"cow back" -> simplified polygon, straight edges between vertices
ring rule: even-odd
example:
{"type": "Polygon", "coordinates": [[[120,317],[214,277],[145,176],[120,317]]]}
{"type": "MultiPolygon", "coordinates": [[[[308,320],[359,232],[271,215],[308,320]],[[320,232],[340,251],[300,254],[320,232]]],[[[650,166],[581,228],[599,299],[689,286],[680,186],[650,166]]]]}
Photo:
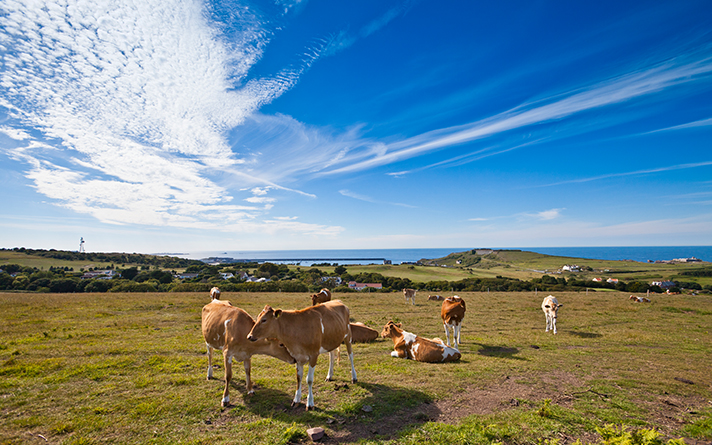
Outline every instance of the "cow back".
{"type": "Polygon", "coordinates": [[[449,324],[454,323],[461,323],[464,318],[466,310],[466,305],[464,300],[457,296],[444,299],[441,308],[441,316],[444,322],[449,324]]]}
{"type": "Polygon", "coordinates": [[[352,336],[352,343],[365,343],[373,341],[378,338],[379,332],[367,326],[362,323],[350,323],[351,332],[352,336]]]}
{"type": "Polygon", "coordinates": [[[241,339],[246,338],[254,324],[254,320],[247,312],[224,301],[216,300],[204,306],[202,310],[202,330],[204,338],[207,344],[214,348],[219,349],[223,348],[228,342],[241,339]],[[226,322],[229,322],[229,329],[226,329],[226,322]]]}

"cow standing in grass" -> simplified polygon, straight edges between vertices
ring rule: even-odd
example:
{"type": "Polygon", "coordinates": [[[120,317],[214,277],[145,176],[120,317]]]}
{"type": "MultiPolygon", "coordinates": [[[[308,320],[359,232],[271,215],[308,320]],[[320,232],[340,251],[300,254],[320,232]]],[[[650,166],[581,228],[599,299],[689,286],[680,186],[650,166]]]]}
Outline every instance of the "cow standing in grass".
{"type": "Polygon", "coordinates": [[[217,287],[213,287],[210,291],[210,295],[212,300],[218,300],[220,299],[220,295],[221,293],[219,288],[217,287]]]}
{"type": "Polygon", "coordinates": [[[465,301],[460,296],[453,296],[445,299],[442,304],[441,309],[441,316],[446,334],[447,345],[450,346],[450,331],[452,331],[453,343],[452,345],[457,348],[460,343],[460,336],[461,326],[465,315],[466,309],[465,301]]]}
{"type": "Polygon", "coordinates": [[[416,293],[416,289],[404,288],[403,291],[404,296],[406,304],[410,300],[414,306],[414,301],[416,293]]]}
{"type": "Polygon", "coordinates": [[[545,297],[542,303],[542,309],[545,315],[546,319],[546,328],[545,332],[552,330],[555,335],[557,332],[556,323],[557,319],[557,315],[559,308],[563,306],[563,304],[559,304],[556,298],[550,295],[545,297]]]}
{"type": "Polygon", "coordinates": [[[326,380],[331,382],[334,371],[334,364],[339,346],[345,342],[351,365],[352,383],[357,381],[353,358],[351,330],[349,324],[350,310],[338,299],[299,310],[293,311],[274,309],[267,305],[259,315],[255,325],[247,337],[250,341],[260,341],[266,338],[274,338],[284,345],[292,357],[296,360],[297,386],[292,406],[301,403],[303,372],[304,364],[309,364],[307,377],[308,393],[306,409],[314,408],[313,387],[314,371],[320,353],[330,353],[329,368],[326,380]]]}
{"type": "Polygon", "coordinates": [[[418,361],[435,363],[455,361],[461,359],[461,353],[456,349],[448,346],[440,339],[428,339],[403,330],[401,323],[396,323],[389,321],[384,327],[381,333],[382,338],[391,338],[394,344],[394,349],[391,353],[391,356],[400,358],[411,359],[418,361]]]}
{"type": "Polygon", "coordinates": [[[296,362],[284,346],[280,345],[278,341],[264,339],[253,342],[247,340],[247,336],[254,324],[254,320],[247,312],[230,304],[230,302],[215,299],[210,303],[204,306],[202,310],[202,331],[207,346],[208,360],[207,380],[211,380],[213,371],[212,364],[212,357],[213,349],[222,350],[224,359],[225,375],[225,386],[221,406],[229,406],[229,386],[232,376],[232,364],[233,360],[244,363],[246,386],[248,394],[254,393],[251,377],[251,357],[256,354],[268,355],[291,364],[296,362]]]}
{"type": "Polygon", "coordinates": [[[314,305],[325,302],[330,301],[332,296],[330,291],[326,288],[323,288],[319,293],[311,295],[312,305],[314,305]]]}

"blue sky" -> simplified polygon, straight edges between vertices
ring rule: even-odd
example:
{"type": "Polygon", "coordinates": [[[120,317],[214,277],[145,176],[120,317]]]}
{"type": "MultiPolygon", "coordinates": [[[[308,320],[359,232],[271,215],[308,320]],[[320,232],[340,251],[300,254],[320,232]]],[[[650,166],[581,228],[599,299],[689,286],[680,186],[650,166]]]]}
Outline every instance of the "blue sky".
{"type": "Polygon", "coordinates": [[[457,1],[239,1],[147,0],[142,1],[4,0],[0,6],[0,246],[76,250],[82,236],[88,251],[161,252],[292,249],[676,245],[712,245],[712,5],[709,1],[571,2],[529,1],[481,2],[457,1]]]}

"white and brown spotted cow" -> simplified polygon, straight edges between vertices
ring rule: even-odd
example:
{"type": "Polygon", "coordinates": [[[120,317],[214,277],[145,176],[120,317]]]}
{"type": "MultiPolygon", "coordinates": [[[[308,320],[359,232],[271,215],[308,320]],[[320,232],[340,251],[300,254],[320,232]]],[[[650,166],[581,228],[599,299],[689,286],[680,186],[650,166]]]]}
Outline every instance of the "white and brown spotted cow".
{"type": "Polygon", "coordinates": [[[429,295],[428,297],[428,301],[439,301],[444,300],[444,297],[443,297],[439,295],[429,295]]]}
{"type": "Polygon", "coordinates": [[[330,353],[329,368],[326,381],[332,380],[337,349],[341,344],[345,342],[351,365],[352,382],[356,383],[357,379],[353,358],[351,330],[349,323],[349,310],[340,300],[333,300],[300,310],[293,311],[274,309],[267,305],[259,315],[255,325],[250,332],[247,338],[252,341],[259,341],[266,338],[274,338],[284,345],[292,357],[296,359],[297,381],[297,388],[292,405],[299,404],[301,400],[303,371],[304,364],[309,363],[307,378],[308,392],[306,409],[314,408],[313,387],[315,365],[321,353],[330,353]]]}
{"type": "Polygon", "coordinates": [[[461,359],[461,353],[456,349],[448,346],[440,339],[428,339],[403,330],[401,323],[396,323],[389,321],[384,327],[381,333],[382,338],[392,338],[394,345],[394,349],[390,356],[415,360],[417,361],[434,363],[455,361],[461,359]]]}
{"type": "Polygon", "coordinates": [[[641,297],[632,295],[630,295],[629,300],[632,300],[636,302],[643,303],[649,303],[651,300],[645,297],[641,297]]]}
{"type": "Polygon", "coordinates": [[[208,362],[207,379],[211,380],[213,371],[212,364],[212,355],[213,349],[222,350],[224,359],[225,375],[225,385],[222,402],[222,406],[229,405],[229,386],[232,376],[232,364],[233,360],[244,363],[246,378],[246,387],[249,395],[254,393],[251,377],[251,357],[256,354],[262,354],[271,356],[291,364],[296,362],[284,346],[280,345],[278,341],[264,339],[253,342],[247,340],[247,336],[254,324],[254,320],[247,312],[230,304],[230,302],[215,299],[210,303],[204,306],[202,310],[202,330],[208,352],[208,362]]]}
{"type": "Polygon", "coordinates": [[[326,302],[331,300],[331,293],[329,289],[325,288],[323,288],[319,293],[311,295],[312,305],[316,305],[317,304],[326,302]]]}
{"type": "Polygon", "coordinates": [[[212,300],[218,300],[220,299],[220,295],[221,293],[219,288],[217,287],[213,287],[210,291],[210,296],[212,300]]]}
{"type": "Polygon", "coordinates": [[[441,309],[441,316],[446,334],[446,341],[448,346],[450,346],[450,332],[452,329],[453,346],[457,348],[460,343],[460,334],[462,322],[464,318],[466,310],[466,305],[464,300],[458,296],[453,296],[445,299],[442,304],[441,309]]]}
{"type": "Polygon", "coordinates": [[[410,300],[414,306],[414,301],[416,293],[416,289],[404,288],[403,291],[404,296],[406,304],[407,304],[408,300],[410,300]]]}
{"type": "Polygon", "coordinates": [[[545,332],[552,330],[555,335],[557,331],[556,325],[557,317],[559,308],[563,306],[563,304],[559,304],[557,300],[554,296],[550,295],[545,297],[542,303],[542,309],[545,314],[546,320],[546,328],[545,332]]]}

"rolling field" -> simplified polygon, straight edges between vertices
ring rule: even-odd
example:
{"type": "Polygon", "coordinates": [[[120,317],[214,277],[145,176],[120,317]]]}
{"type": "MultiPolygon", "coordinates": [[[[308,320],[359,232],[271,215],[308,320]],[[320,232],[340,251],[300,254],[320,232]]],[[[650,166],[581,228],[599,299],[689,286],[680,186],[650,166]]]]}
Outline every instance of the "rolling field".
{"type": "MultiPolygon", "coordinates": [[[[314,387],[317,410],[305,412],[304,406],[290,407],[296,383],[294,367],[269,357],[254,356],[252,374],[257,394],[246,396],[242,366],[234,365],[230,407],[221,409],[223,367],[220,359],[212,381],[206,381],[207,358],[200,328],[200,310],[209,298],[207,294],[183,293],[42,294],[0,293],[0,443],[135,444],[310,443],[304,432],[311,427],[322,426],[328,434],[322,443],[545,443],[600,442],[602,432],[656,429],[664,439],[684,437],[690,444],[712,441],[712,299],[708,296],[654,296],[651,304],[632,303],[623,293],[555,293],[564,307],[559,311],[558,334],[545,333],[540,293],[463,293],[468,309],[462,331],[461,362],[431,365],[391,357],[392,342],[383,340],[354,346],[358,384],[351,384],[347,359],[337,368],[334,382],[323,382],[329,364],[326,354],[319,359],[314,387]]],[[[444,337],[438,302],[429,302],[419,292],[416,307],[404,304],[402,294],[350,294],[334,295],[350,307],[352,318],[379,330],[388,320],[402,322],[406,330],[428,337],[444,337]]],[[[307,294],[264,293],[226,293],[222,296],[255,317],[266,304],[285,309],[303,308],[309,301],[307,294]]]]}

